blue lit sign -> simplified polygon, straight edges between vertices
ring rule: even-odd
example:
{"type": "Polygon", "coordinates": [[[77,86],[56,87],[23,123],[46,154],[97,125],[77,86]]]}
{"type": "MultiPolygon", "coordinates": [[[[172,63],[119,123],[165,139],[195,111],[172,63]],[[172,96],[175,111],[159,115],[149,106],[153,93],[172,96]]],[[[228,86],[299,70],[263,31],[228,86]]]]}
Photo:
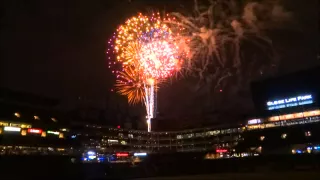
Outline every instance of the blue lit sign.
{"type": "Polygon", "coordinates": [[[298,106],[302,105],[311,104],[313,103],[313,99],[312,95],[304,95],[300,96],[292,97],[289,98],[272,101],[268,101],[267,104],[267,106],[268,110],[272,110],[284,108],[298,106]]]}
{"type": "Polygon", "coordinates": [[[248,124],[257,124],[261,123],[261,119],[250,119],[252,120],[248,120],[248,124]]]}

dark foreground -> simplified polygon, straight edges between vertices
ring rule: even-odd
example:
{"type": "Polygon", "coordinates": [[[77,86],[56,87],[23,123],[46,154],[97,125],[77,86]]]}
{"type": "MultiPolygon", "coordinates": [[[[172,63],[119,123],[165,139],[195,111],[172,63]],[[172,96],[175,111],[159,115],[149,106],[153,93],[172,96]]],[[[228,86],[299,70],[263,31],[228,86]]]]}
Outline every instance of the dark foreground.
{"type": "Polygon", "coordinates": [[[193,153],[176,153],[174,154],[167,154],[148,156],[148,158],[140,164],[135,166],[131,164],[83,164],[79,162],[75,163],[71,162],[72,157],[64,156],[4,156],[0,157],[0,169],[1,179],[63,179],[112,179],[132,179],[136,178],[159,179],[179,179],[184,180],[197,179],[226,179],[224,180],[233,179],[257,179],[261,180],[268,179],[301,179],[305,180],[310,179],[320,179],[320,162],[320,155],[298,155],[276,156],[256,157],[235,159],[203,160],[203,154],[193,153]],[[204,175],[198,176],[201,174],[212,174],[210,175],[204,175]]]}
{"type": "Polygon", "coordinates": [[[224,174],[202,175],[186,176],[172,177],[163,177],[151,178],[147,178],[133,179],[136,180],[236,180],[287,180],[285,179],[292,180],[318,180],[320,177],[320,172],[285,172],[281,173],[281,172],[276,173],[272,172],[274,173],[232,173],[224,174]]]}

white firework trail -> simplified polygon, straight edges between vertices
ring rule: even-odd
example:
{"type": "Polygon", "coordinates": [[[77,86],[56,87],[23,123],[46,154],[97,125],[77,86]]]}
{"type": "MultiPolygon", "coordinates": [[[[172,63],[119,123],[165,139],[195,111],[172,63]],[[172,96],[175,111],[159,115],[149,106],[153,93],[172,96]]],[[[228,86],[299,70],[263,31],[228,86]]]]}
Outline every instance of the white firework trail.
{"type": "Polygon", "coordinates": [[[148,132],[151,132],[152,124],[152,118],[156,117],[154,116],[155,100],[155,86],[154,81],[151,80],[148,84],[144,84],[145,92],[145,104],[147,115],[146,117],[147,121],[147,126],[148,132]]]}

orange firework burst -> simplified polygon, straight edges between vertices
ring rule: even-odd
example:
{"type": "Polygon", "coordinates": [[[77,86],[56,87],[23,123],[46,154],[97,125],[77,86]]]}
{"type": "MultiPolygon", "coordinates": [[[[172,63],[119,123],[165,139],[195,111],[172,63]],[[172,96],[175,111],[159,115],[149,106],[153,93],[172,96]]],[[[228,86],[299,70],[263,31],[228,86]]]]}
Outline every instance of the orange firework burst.
{"type": "Polygon", "coordinates": [[[140,14],[136,17],[133,17],[126,21],[126,23],[118,28],[114,48],[117,55],[117,61],[122,62],[124,66],[137,63],[141,66],[145,76],[157,79],[161,78],[165,78],[171,75],[174,71],[178,71],[181,63],[181,55],[179,55],[179,48],[174,37],[175,35],[170,28],[165,21],[174,21],[174,18],[170,18],[168,14],[163,19],[158,12],[149,17],[140,14]]]}
{"type": "Polygon", "coordinates": [[[175,73],[180,70],[182,63],[182,57],[178,41],[175,37],[177,34],[172,32],[170,27],[166,23],[175,20],[174,18],[170,18],[168,14],[164,17],[161,17],[159,13],[149,16],[145,16],[140,13],[140,14],[127,20],[124,24],[119,27],[114,35],[114,44],[111,43],[111,39],[108,43],[111,47],[107,53],[110,55],[111,48],[116,55],[115,62],[109,62],[109,68],[115,67],[116,65],[120,63],[123,71],[113,70],[117,77],[116,88],[119,94],[127,96],[130,104],[135,104],[139,102],[144,101],[147,95],[145,91],[149,85],[148,80],[153,79],[156,83],[152,85],[155,90],[158,84],[175,73]]]}
{"type": "Polygon", "coordinates": [[[119,72],[119,76],[117,80],[116,81],[115,87],[116,87],[118,93],[120,94],[128,97],[128,102],[131,104],[136,104],[144,101],[145,94],[144,89],[144,81],[137,71],[136,72],[132,66],[126,66],[126,67],[123,71],[119,72]]]}
{"type": "Polygon", "coordinates": [[[138,16],[135,16],[127,20],[124,25],[121,25],[117,30],[117,34],[115,42],[115,46],[114,48],[117,55],[117,60],[124,64],[128,64],[137,59],[136,53],[139,48],[139,44],[143,41],[148,40],[143,38],[154,38],[150,36],[148,37],[143,35],[158,29],[157,34],[151,34],[155,37],[159,37],[164,36],[162,32],[171,33],[169,27],[162,23],[162,19],[159,14],[151,16],[152,17],[145,16],[140,13],[138,16]]]}
{"type": "Polygon", "coordinates": [[[115,43],[114,50],[117,55],[116,60],[122,64],[123,71],[118,74],[118,78],[116,85],[118,93],[127,96],[129,104],[135,104],[142,101],[145,103],[146,108],[148,131],[149,133],[151,130],[151,119],[156,117],[156,94],[157,84],[172,75],[175,71],[179,71],[182,63],[179,46],[175,41],[174,34],[165,22],[171,20],[167,14],[166,18],[162,18],[158,12],[157,15],[150,16],[150,17],[140,14],[136,17],[133,17],[126,21],[126,23],[118,28],[115,37],[115,43]]]}

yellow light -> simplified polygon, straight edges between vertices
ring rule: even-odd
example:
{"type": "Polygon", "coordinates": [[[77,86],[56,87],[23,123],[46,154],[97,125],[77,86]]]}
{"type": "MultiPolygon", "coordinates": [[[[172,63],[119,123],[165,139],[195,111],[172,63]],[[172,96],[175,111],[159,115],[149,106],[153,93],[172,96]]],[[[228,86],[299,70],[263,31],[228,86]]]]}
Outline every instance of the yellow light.
{"type": "Polygon", "coordinates": [[[22,136],[26,136],[27,135],[27,131],[25,130],[21,130],[21,134],[22,136]]]}
{"type": "Polygon", "coordinates": [[[18,118],[22,117],[21,116],[18,112],[15,112],[14,115],[15,116],[18,118]]]}
{"type": "Polygon", "coordinates": [[[21,124],[20,127],[23,128],[31,128],[31,125],[27,124],[21,124]]]}
{"type": "Polygon", "coordinates": [[[59,138],[64,138],[64,134],[62,133],[60,133],[59,136],[59,138]]]}
{"type": "Polygon", "coordinates": [[[7,122],[0,122],[0,126],[9,126],[9,123],[7,122]]]}
{"type": "Polygon", "coordinates": [[[46,132],[44,130],[41,134],[41,137],[46,137],[46,132]]]}

